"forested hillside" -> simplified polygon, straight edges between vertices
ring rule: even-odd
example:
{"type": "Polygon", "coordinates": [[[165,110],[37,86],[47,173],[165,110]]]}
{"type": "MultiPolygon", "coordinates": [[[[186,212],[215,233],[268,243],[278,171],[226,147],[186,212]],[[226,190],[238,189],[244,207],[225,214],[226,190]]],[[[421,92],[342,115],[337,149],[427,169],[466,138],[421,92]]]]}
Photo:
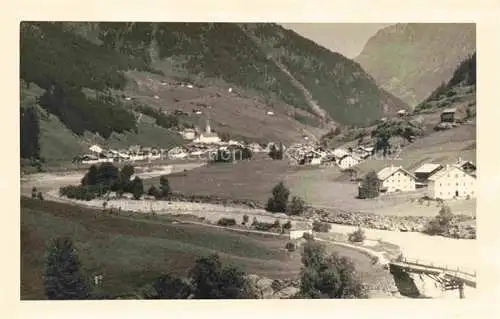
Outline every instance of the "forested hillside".
{"type": "MultiPolygon", "coordinates": [[[[175,102],[161,98],[158,106],[142,99],[139,107],[131,105],[124,100],[124,93],[136,79],[129,77],[130,71],[139,72],[147,77],[156,76],[165,81],[176,79],[188,79],[199,82],[201,88],[212,78],[211,88],[222,83],[239,88],[239,97],[210,94],[214,110],[213,121],[219,121],[217,98],[227,98],[226,104],[232,103],[236,109],[243,99],[262,108],[274,108],[284,105],[281,120],[290,132],[298,131],[295,123],[300,119],[300,128],[310,131],[330,120],[343,124],[366,124],[406,106],[403,102],[377,87],[374,81],[354,62],[336,53],[331,52],[300,36],[275,24],[180,23],[67,23],[25,22],[21,24],[21,63],[20,70],[22,82],[21,94],[32,98],[21,101],[22,106],[37,106],[47,113],[45,118],[55,117],[68,131],[58,135],[72,134],[78,139],[90,134],[106,140],[118,136],[142,135],[136,119],[140,112],[154,117],[152,125],[165,134],[169,144],[180,143],[175,131],[182,128],[185,122],[157,114],[173,111],[174,106],[184,108],[184,101],[174,97],[175,102]]],[[[253,121],[257,121],[263,115],[254,115],[253,121]]],[[[252,135],[251,131],[237,133],[252,135]]],[[[271,138],[282,138],[275,134],[271,138]]],[[[170,95],[177,92],[172,88],[170,95]]],[[[190,103],[200,103],[192,99],[190,103]]]]}

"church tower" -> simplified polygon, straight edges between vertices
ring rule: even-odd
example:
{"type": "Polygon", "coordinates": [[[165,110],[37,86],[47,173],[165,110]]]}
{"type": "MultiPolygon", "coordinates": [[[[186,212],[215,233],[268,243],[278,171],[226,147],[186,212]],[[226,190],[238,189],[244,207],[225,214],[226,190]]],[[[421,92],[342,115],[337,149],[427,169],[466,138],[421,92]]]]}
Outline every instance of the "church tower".
{"type": "Polygon", "coordinates": [[[209,134],[211,133],[211,129],[210,124],[208,118],[206,122],[206,127],[205,131],[208,135],[209,134]]]}

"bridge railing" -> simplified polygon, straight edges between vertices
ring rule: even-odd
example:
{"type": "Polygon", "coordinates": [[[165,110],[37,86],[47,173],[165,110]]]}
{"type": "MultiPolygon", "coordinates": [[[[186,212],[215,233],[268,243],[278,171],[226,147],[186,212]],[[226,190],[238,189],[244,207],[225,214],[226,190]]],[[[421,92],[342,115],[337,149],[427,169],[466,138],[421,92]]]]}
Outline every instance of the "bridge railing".
{"type": "Polygon", "coordinates": [[[458,273],[472,277],[476,278],[476,270],[468,269],[464,267],[461,267],[449,265],[438,264],[431,261],[427,261],[422,259],[414,259],[403,257],[394,261],[400,262],[412,265],[424,267],[437,269],[453,273],[458,273]]]}

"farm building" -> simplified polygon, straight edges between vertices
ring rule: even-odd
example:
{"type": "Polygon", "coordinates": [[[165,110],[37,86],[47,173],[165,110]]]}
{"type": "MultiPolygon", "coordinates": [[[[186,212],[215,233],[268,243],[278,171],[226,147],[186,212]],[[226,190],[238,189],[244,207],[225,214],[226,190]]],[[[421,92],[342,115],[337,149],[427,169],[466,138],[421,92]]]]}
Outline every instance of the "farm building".
{"type": "Polygon", "coordinates": [[[476,165],[473,163],[469,161],[462,160],[460,157],[457,161],[457,165],[466,172],[471,174],[476,172],[476,165]]]}
{"type": "Polygon", "coordinates": [[[185,130],[181,132],[181,134],[185,140],[194,140],[196,137],[196,133],[194,129],[185,129],[185,130]]]}
{"type": "Polygon", "coordinates": [[[412,174],[400,166],[391,166],[383,169],[377,173],[380,183],[380,188],[381,192],[392,192],[401,191],[403,192],[408,191],[412,191],[416,189],[416,177],[412,174]]]}
{"type": "Polygon", "coordinates": [[[458,198],[475,197],[475,186],[476,178],[462,169],[459,165],[447,165],[446,168],[429,178],[428,196],[435,198],[447,199],[458,198]]]}
{"type": "Polygon", "coordinates": [[[433,163],[425,163],[417,169],[416,169],[414,173],[418,183],[421,183],[426,184],[429,178],[433,175],[440,171],[443,167],[442,165],[433,163]]]}
{"type": "Polygon", "coordinates": [[[289,232],[290,239],[299,239],[303,237],[304,233],[309,233],[307,234],[313,235],[312,225],[310,223],[302,222],[294,222],[296,223],[292,223],[292,227],[290,230],[290,234],[289,232]]]}
{"type": "Polygon", "coordinates": [[[346,155],[349,155],[349,153],[348,151],[344,149],[338,148],[339,149],[335,149],[332,154],[338,160],[346,155]]]}
{"type": "Polygon", "coordinates": [[[345,155],[339,159],[337,163],[339,167],[343,170],[350,168],[360,163],[361,161],[361,159],[356,156],[348,154],[345,155]]]}
{"type": "Polygon", "coordinates": [[[450,108],[443,110],[441,114],[441,122],[446,122],[451,123],[455,122],[455,117],[456,109],[454,108],[450,108]]]}

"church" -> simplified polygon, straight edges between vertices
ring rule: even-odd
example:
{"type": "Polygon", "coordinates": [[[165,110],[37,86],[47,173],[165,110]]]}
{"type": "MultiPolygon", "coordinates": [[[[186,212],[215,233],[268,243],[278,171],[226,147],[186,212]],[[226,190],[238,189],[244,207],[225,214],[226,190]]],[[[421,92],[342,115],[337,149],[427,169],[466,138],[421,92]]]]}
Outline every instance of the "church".
{"type": "Polygon", "coordinates": [[[211,132],[211,128],[208,119],[207,121],[205,131],[206,132],[201,132],[200,134],[193,142],[197,143],[212,144],[217,144],[221,142],[221,140],[217,134],[211,132]]]}

